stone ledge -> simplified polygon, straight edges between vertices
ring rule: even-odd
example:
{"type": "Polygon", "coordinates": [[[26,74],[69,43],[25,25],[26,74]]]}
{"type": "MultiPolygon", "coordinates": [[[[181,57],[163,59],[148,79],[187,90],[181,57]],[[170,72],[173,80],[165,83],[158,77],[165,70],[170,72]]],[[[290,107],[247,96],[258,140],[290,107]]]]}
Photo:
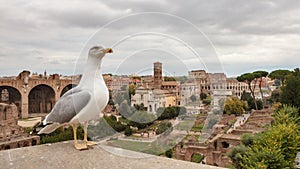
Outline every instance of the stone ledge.
{"type": "Polygon", "coordinates": [[[43,168],[47,169],[56,168],[93,168],[110,169],[114,168],[118,169],[122,168],[129,169],[180,169],[184,168],[193,169],[222,169],[217,167],[178,160],[144,154],[117,148],[100,145],[95,146],[88,150],[79,151],[74,149],[72,142],[61,142],[56,144],[43,145],[0,151],[0,164],[1,168],[6,169],[12,168],[16,169],[20,168],[25,169],[43,168]]]}

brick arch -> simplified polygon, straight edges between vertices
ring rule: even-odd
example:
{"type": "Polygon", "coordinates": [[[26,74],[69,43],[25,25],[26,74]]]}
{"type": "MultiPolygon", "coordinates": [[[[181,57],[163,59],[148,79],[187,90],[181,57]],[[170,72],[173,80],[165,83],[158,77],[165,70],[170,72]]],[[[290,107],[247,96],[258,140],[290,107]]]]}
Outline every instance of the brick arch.
{"type": "MultiPolygon", "coordinates": [[[[22,95],[20,91],[16,88],[12,86],[4,85],[5,86],[0,86],[0,102],[5,102],[10,104],[13,103],[17,106],[19,114],[19,118],[21,116],[21,112],[22,100],[22,95]],[[8,92],[8,100],[7,100],[4,98],[2,98],[2,92],[4,92],[5,88],[8,92]]],[[[3,97],[5,97],[4,95],[3,97]]]]}
{"type": "Polygon", "coordinates": [[[46,84],[38,84],[31,89],[28,95],[28,112],[29,114],[34,113],[49,113],[54,106],[55,102],[55,97],[56,93],[54,89],[50,86],[46,84]]]}
{"type": "Polygon", "coordinates": [[[205,158],[206,158],[205,154],[199,152],[195,152],[191,154],[190,161],[193,162],[195,162],[193,160],[193,156],[196,155],[200,155],[204,157],[199,163],[200,163],[204,162],[205,164],[205,158]]]}
{"type": "Polygon", "coordinates": [[[60,96],[60,97],[64,95],[63,94],[67,92],[69,90],[77,86],[77,84],[70,83],[70,84],[65,85],[61,91],[60,96]]]}
{"type": "Polygon", "coordinates": [[[191,161],[193,154],[201,154],[205,156],[206,158],[208,155],[208,151],[206,147],[201,147],[189,146],[186,148],[185,159],[187,161],[191,161]]]}

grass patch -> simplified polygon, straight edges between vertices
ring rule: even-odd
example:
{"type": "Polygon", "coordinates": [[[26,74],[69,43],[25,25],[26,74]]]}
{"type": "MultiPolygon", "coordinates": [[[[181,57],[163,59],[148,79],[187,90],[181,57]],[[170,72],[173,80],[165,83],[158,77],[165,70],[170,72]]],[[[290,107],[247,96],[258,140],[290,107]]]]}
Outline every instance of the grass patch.
{"type": "Polygon", "coordinates": [[[192,127],[193,126],[195,121],[191,120],[183,120],[185,121],[180,121],[178,125],[177,124],[175,128],[178,130],[189,131],[192,127]]]}
{"type": "Polygon", "coordinates": [[[195,125],[197,124],[193,125],[193,126],[191,130],[191,131],[198,132],[199,132],[203,129],[204,125],[205,124],[201,123],[199,124],[195,125]]]}

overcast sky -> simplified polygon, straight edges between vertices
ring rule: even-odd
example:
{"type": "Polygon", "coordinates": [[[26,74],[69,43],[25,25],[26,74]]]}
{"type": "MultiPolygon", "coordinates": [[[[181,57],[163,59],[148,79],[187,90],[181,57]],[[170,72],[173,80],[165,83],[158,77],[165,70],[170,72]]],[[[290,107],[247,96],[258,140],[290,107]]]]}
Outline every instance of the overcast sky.
{"type": "Polygon", "coordinates": [[[160,0],[134,0],[124,1],[110,0],[106,1],[88,0],[83,1],[75,0],[71,1],[63,0],[44,0],[38,1],[22,0],[8,1],[0,0],[0,61],[1,67],[0,76],[15,75],[25,69],[34,72],[42,73],[46,69],[48,73],[57,73],[68,75],[82,73],[88,49],[94,45],[102,45],[106,47],[113,47],[114,53],[105,57],[103,61],[103,73],[128,74],[134,73],[140,75],[152,73],[152,63],[156,61],[162,61],[165,75],[186,75],[188,70],[197,69],[204,69],[210,72],[223,72],[230,76],[235,76],[239,74],[256,70],[293,69],[300,66],[300,0],[282,0],[278,1],[262,0],[243,1],[229,0],[218,0],[212,1],[190,0],[186,1],[172,0],[168,1],[160,0]]]}

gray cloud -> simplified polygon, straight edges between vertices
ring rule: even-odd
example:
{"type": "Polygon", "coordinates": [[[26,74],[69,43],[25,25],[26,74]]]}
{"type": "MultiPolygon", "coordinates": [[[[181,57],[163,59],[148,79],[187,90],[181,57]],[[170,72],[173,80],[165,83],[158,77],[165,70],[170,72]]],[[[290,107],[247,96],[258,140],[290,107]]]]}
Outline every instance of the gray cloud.
{"type": "Polygon", "coordinates": [[[140,70],[144,67],[151,67],[154,59],[145,59],[152,55],[158,55],[153,58],[163,58],[164,67],[169,71],[178,74],[186,74],[186,68],[201,69],[207,66],[212,71],[222,71],[219,61],[220,60],[225,72],[230,76],[257,69],[263,69],[270,70],[280,68],[287,68],[292,69],[300,65],[300,60],[296,58],[300,53],[299,45],[300,41],[300,1],[294,0],[281,1],[277,0],[256,0],[250,1],[230,0],[208,1],[191,0],[183,2],[178,0],[171,1],[163,0],[130,0],[121,2],[116,0],[104,2],[94,0],[82,1],[76,0],[71,2],[66,0],[56,1],[29,1],[20,0],[0,2],[0,51],[1,69],[0,76],[9,75],[15,75],[24,69],[28,69],[35,72],[47,70],[51,73],[71,74],[82,71],[88,48],[92,45],[99,44],[106,46],[110,46],[123,39],[115,49],[114,55],[105,59],[104,71],[109,72],[114,72],[120,63],[124,63],[118,73],[127,73],[140,70]],[[187,44],[200,55],[205,64],[194,57],[194,53],[181,43],[170,37],[175,37],[187,44]],[[154,32],[167,35],[164,39],[154,35],[139,35],[134,38],[124,38],[143,32],[154,32]],[[130,16],[108,25],[103,30],[101,27],[113,20],[125,16],[130,16]],[[159,12],[168,13],[176,17],[156,13],[135,15],[142,12],[159,12]],[[162,49],[158,50],[143,52],[133,55],[138,50],[142,50],[147,48],[162,49]],[[199,28],[200,32],[184,20],[186,19],[199,28]],[[167,52],[174,52],[177,57],[168,55],[167,52]],[[136,69],[130,65],[131,61],[137,65],[136,69]],[[124,62],[124,56],[134,55],[130,57],[124,62]],[[76,62],[79,57],[79,62],[76,68],[76,62]]]}

